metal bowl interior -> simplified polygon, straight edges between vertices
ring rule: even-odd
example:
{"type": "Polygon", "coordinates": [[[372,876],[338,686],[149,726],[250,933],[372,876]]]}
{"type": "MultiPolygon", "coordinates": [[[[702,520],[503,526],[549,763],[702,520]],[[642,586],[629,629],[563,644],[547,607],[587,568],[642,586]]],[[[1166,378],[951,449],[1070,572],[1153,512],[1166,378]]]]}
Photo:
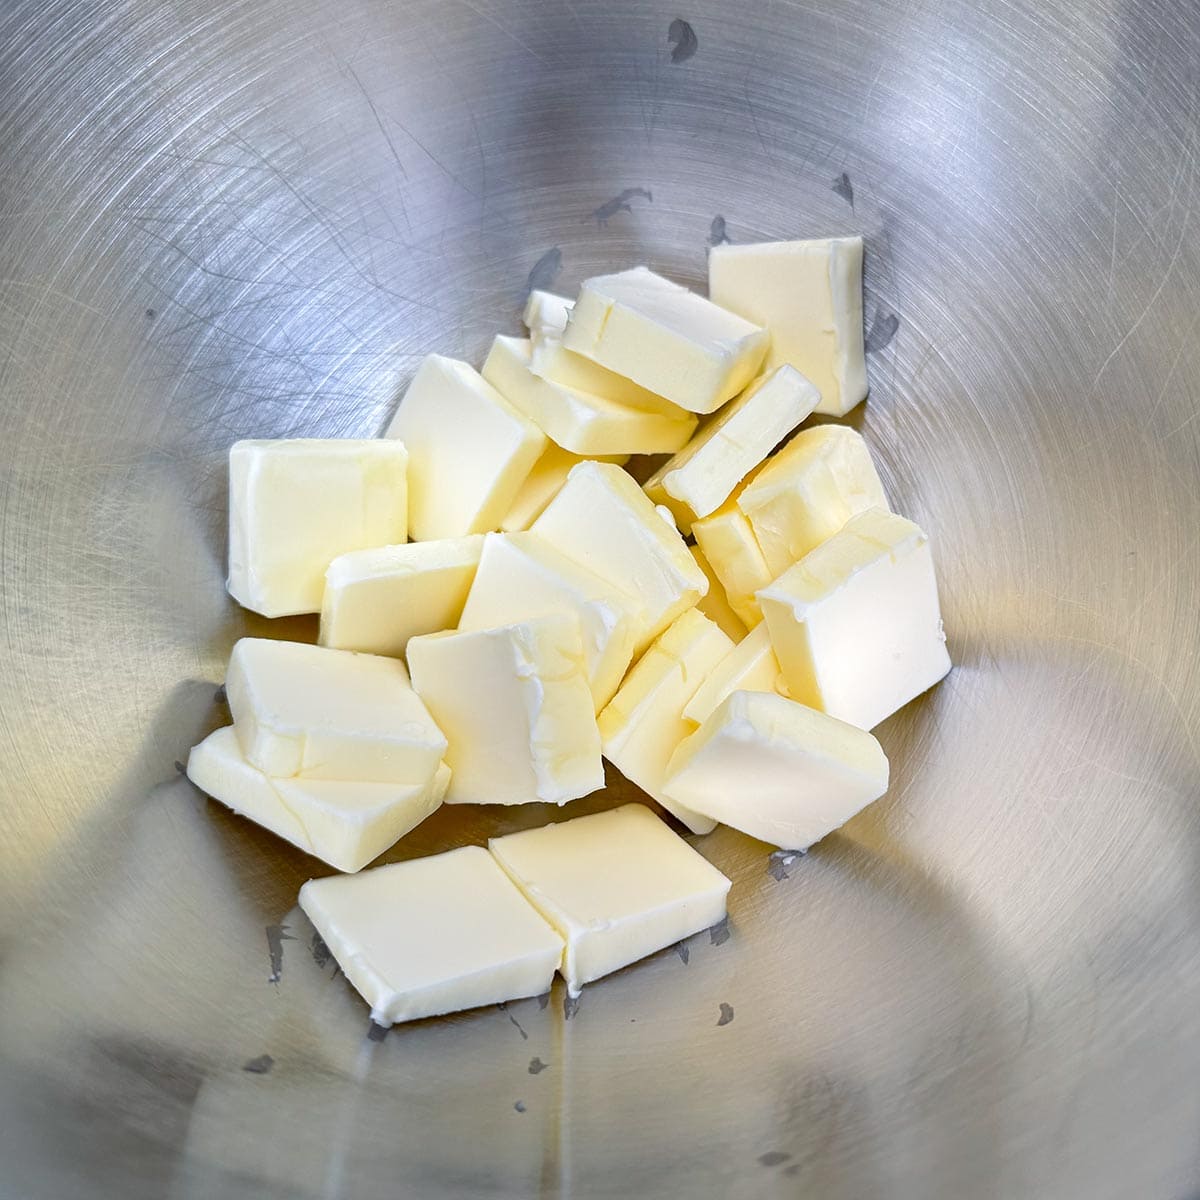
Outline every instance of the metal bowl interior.
{"type": "MultiPolygon", "coordinates": [[[[292,1],[16,0],[0,19],[0,586],[0,1148],[8,1194],[25,1197],[640,1196],[1181,1197],[1200,1191],[1199,674],[1196,655],[1200,462],[1200,243],[1196,230],[1200,12],[1187,4],[939,0],[646,4],[628,0],[292,1]],[[322,866],[204,799],[176,771],[190,744],[225,718],[213,696],[234,638],[267,629],[223,594],[225,451],[240,436],[375,435],[421,355],[432,349],[478,361],[494,331],[514,331],[528,285],[572,288],[593,272],[640,262],[700,285],[708,244],[833,233],[864,234],[871,398],[852,418],[874,446],[896,506],[933,531],[955,673],[881,729],[895,777],[890,794],[804,858],[788,861],[726,829],[701,843],[734,880],[730,924],[589,988],[569,1021],[560,995],[367,1036],[366,1009],[313,947],[295,893],[322,866]]],[[[560,814],[442,810],[387,857],[418,855],[560,814]]],[[[618,785],[567,814],[629,794],[618,785]]],[[[270,630],[311,638],[303,619],[270,630]]]]}

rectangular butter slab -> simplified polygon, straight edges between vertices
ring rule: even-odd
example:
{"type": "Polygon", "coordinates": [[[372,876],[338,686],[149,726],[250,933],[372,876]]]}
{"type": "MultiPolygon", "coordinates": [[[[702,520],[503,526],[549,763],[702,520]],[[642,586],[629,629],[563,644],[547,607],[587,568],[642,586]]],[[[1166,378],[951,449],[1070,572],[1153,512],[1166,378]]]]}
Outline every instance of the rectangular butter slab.
{"type": "Polygon", "coordinates": [[[889,508],[886,495],[865,440],[854,429],[830,423],[800,432],[759,470],[738,495],[737,505],[749,522],[773,579],[837,531],[853,516],[869,508],[889,508]]]}
{"type": "Polygon", "coordinates": [[[404,664],[396,659],[281,641],[245,637],[234,644],[227,675],[225,691],[246,761],[271,776],[416,784],[429,783],[446,753],[446,739],[411,686],[404,664]]]}
{"type": "Polygon", "coordinates": [[[796,700],[864,729],[871,729],[940,680],[951,668],[940,617],[934,568],[927,536],[915,523],[880,509],[871,509],[852,518],[844,527],[758,594],[789,694],[796,700]]]}
{"type": "Polygon", "coordinates": [[[862,284],[863,243],[860,237],[714,246],[709,255],[709,293],[714,302],[769,330],[771,341],[765,371],[789,363],[812,381],[822,395],[817,411],[840,417],[860,402],[867,394],[863,321],[862,284]]]}
{"type": "Polygon", "coordinates": [[[668,453],[683,447],[696,427],[696,416],[659,400],[656,408],[640,408],[535,375],[532,370],[531,345],[528,340],[498,335],[494,340],[483,368],[483,377],[558,445],[580,456],[597,456],[668,453]]]}
{"type": "Polygon", "coordinates": [[[635,654],[639,653],[681,613],[696,604],[709,585],[677,530],[664,521],[649,498],[627,473],[614,465],[587,461],[574,468],[562,488],[530,529],[566,555],[622,589],[639,603],[639,626],[635,654]]]}
{"type": "Polygon", "coordinates": [[[318,642],[323,646],[381,655],[402,656],[411,637],[457,627],[483,548],[483,534],[356,551],[333,560],[327,571],[318,642]]]}
{"type": "Polygon", "coordinates": [[[709,586],[705,595],[698,601],[697,608],[710,619],[735,643],[742,641],[747,635],[748,631],[746,625],[730,605],[723,585],[701,549],[698,545],[692,544],[689,548],[697,564],[708,580],[709,586]]]}
{"type": "Polygon", "coordinates": [[[527,619],[494,629],[430,635],[411,639],[407,653],[414,685],[448,739],[446,761],[453,774],[446,798],[447,803],[516,804],[540,801],[561,805],[603,787],[603,764],[592,696],[588,683],[579,620],[572,614],[527,619]]]}
{"type": "Polygon", "coordinates": [[[578,996],[582,986],[723,920],[730,881],[643,805],[631,805],[489,840],[489,849],[503,869],[567,943],[562,971],[571,994],[578,996]]]}
{"type": "Polygon", "coordinates": [[[355,439],[239,440],[229,451],[229,554],[228,591],[240,605],[270,618],[320,611],[326,569],[336,556],[362,548],[405,541],[408,534],[407,448],[401,442],[355,439]]]}
{"type": "Polygon", "coordinates": [[[775,694],[735,690],[675,752],[668,769],[665,791],[673,800],[761,840],[786,849],[803,850],[833,831],[888,789],[888,762],[878,742],[867,732],[775,694]]]}
{"type": "Polygon", "coordinates": [[[638,604],[619,588],[564,555],[533,533],[487,534],[477,574],[459,624],[461,631],[488,629],[529,618],[569,613],[579,620],[586,670],[596,712],[612,698],[632,660],[638,628],[638,604]]]}
{"type": "Polygon", "coordinates": [[[723,587],[730,606],[747,627],[752,629],[763,619],[756,593],[774,579],[748,519],[738,506],[736,494],[710,516],[696,521],[692,527],[695,540],[723,587]]]}
{"type": "Polygon", "coordinates": [[[653,499],[658,487],[675,501],[683,504],[692,521],[712,514],[728,499],[745,477],[766,458],[780,441],[810,415],[819,400],[819,393],[807,379],[786,364],[769,375],[760,378],[701,427],[689,442],[650,478],[644,486],[653,499]]]}
{"type": "Polygon", "coordinates": [[[218,729],[189,752],[187,777],[209,796],[339,870],[354,873],[389,848],[441,805],[450,780],[450,769],[440,765],[430,783],[412,785],[317,779],[273,779],[246,762],[233,726],[218,729]]]}
{"type": "Polygon", "coordinates": [[[584,282],[563,336],[563,345],[691,412],[711,413],[745,388],[758,373],[770,339],[764,329],[641,266],[619,273],[595,277],[584,282]]]}
{"type": "Polygon", "coordinates": [[[696,608],[684,612],[646,651],[598,719],[604,754],[623,774],[696,833],[707,833],[715,826],[712,821],[667,799],[662,788],[670,756],[694,727],[684,720],[684,708],[709,674],[734,648],[733,642],[696,608]]]}
{"type": "Polygon", "coordinates": [[[562,939],[525,899],[483,847],[467,846],[441,854],[378,867],[356,875],[310,880],[300,890],[299,903],[349,981],[370,1005],[372,1021],[383,1026],[547,993],[563,953],[562,939]]]}
{"type": "Polygon", "coordinates": [[[428,356],[418,369],[384,435],[404,442],[409,451],[409,523],[413,539],[424,541],[496,530],[546,445],[545,435],[466,363],[436,354],[428,356]]]}
{"type": "MultiPolygon", "coordinates": [[[[547,447],[523,483],[499,527],[504,532],[526,531],[545,508],[564,483],[571,469],[585,458],[565,450],[549,440],[547,447]]],[[[629,455],[597,456],[623,466],[629,455]]]]}

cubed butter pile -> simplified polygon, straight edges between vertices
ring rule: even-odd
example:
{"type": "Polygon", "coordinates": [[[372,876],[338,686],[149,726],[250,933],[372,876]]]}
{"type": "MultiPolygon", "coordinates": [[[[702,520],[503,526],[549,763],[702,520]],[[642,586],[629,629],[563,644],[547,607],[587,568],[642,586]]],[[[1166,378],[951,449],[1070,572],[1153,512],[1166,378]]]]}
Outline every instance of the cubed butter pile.
{"type": "Polygon", "coordinates": [[[364,867],[443,805],[566,804],[603,788],[605,759],[694,836],[724,824],[771,844],[798,851],[823,838],[887,790],[888,760],[871,730],[949,671],[928,536],[892,510],[866,441],[847,425],[805,422],[813,413],[842,416],[865,396],[860,238],[715,247],[706,298],[643,267],[585,280],[576,299],[533,291],[524,312],[529,338],[497,336],[481,368],[433,353],[419,367],[382,439],[240,441],[230,452],[229,593],[263,617],[320,614],[317,645],[247,636],[234,646],[225,682],[232,721],[191,750],[186,772],[208,794],[345,874],[307,882],[299,902],[381,1025],[544,993],[558,971],[572,996],[585,985],[724,919],[730,881],[647,806],[632,804],[361,872],[364,867]],[[632,455],[660,455],[642,486],[624,468],[632,455]]]}

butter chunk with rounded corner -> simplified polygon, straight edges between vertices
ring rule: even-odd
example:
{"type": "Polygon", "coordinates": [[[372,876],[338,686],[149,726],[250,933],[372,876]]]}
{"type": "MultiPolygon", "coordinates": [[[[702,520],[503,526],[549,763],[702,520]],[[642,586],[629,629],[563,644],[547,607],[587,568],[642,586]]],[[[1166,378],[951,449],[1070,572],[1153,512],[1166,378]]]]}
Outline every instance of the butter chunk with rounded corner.
{"type": "Polygon", "coordinates": [[[323,646],[381,655],[402,656],[411,637],[456,628],[478,566],[484,535],[373,548],[342,555],[331,563],[327,574],[318,641],[323,646]]]}
{"type": "Polygon", "coordinates": [[[572,560],[533,533],[487,534],[478,570],[459,623],[460,631],[493,628],[526,619],[568,612],[579,618],[588,681],[597,712],[606,704],[618,688],[632,660],[635,645],[637,604],[621,589],[572,560]]]}
{"type": "Polygon", "coordinates": [[[409,451],[409,522],[412,538],[422,541],[463,536],[497,529],[547,443],[544,433],[466,363],[432,353],[421,363],[385,433],[385,438],[402,439],[409,451]]]}
{"type": "Polygon", "coordinates": [[[656,408],[637,408],[602,395],[534,375],[529,340],[497,335],[483,367],[483,378],[561,447],[581,456],[670,453],[685,445],[697,425],[695,416],[660,400],[656,408]]]}
{"type": "Polygon", "coordinates": [[[578,996],[582,986],[724,920],[730,880],[644,806],[630,803],[619,808],[490,839],[488,849],[532,905],[563,937],[567,948],[561,970],[571,995],[578,996]]]}
{"type": "Polygon", "coordinates": [[[565,614],[527,619],[496,628],[428,635],[410,640],[408,658],[414,685],[448,739],[446,762],[453,772],[446,803],[517,804],[539,801],[561,805],[600,789],[604,783],[600,744],[577,616],[565,614]]]}
{"type": "Polygon", "coordinates": [[[684,718],[685,707],[711,671],[735,648],[731,640],[696,608],[684,612],[650,647],[632,669],[614,697],[598,718],[604,754],[624,776],[665,807],[695,833],[708,833],[714,822],[668,799],[662,791],[667,765],[676,747],[694,728],[684,718]]]}
{"type": "Polygon", "coordinates": [[[796,700],[864,729],[871,729],[943,678],[951,668],[941,621],[933,561],[927,535],[911,521],[880,509],[870,509],[854,517],[840,530],[758,594],[789,694],[796,700]]]}
{"type": "Polygon", "coordinates": [[[817,412],[841,417],[867,395],[862,294],[863,241],[858,237],[715,246],[709,254],[709,293],[714,302],[769,330],[771,340],[765,370],[789,364],[811,379],[822,395],[817,412]]]}
{"type": "Polygon", "coordinates": [[[484,848],[468,845],[442,854],[381,866],[353,876],[336,876],[309,881],[300,889],[299,904],[331,952],[346,978],[368,1003],[374,1023],[388,1025],[547,993],[563,955],[563,940],[523,896],[484,848]]]}
{"type": "Polygon", "coordinates": [[[576,466],[561,489],[530,529],[561,552],[622,589],[639,604],[636,656],[679,615],[696,604],[709,585],[679,533],[660,517],[650,499],[627,473],[615,465],[587,461],[576,466]]]}
{"type": "Polygon", "coordinates": [[[233,726],[216,730],[191,750],[186,767],[188,778],[210,797],[341,871],[355,873],[394,844],[441,805],[449,783],[450,770],[442,764],[430,781],[422,785],[296,778],[279,780],[266,775],[246,761],[233,726]]]}
{"type": "Polygon", "coordinates": [[[888,509],[887,498],[866,442],[854,429],[829,423],[800,432],[762,467],[739,494],[736,502],[750,524],[773,579],[814,548],[836,532],[854,515],[869,508],[888,509]]]}
{"type": "Polygon", "coordinates": [[[693,520],[714,513],[773,449],[813,411],[820,397],[815,387],[797,371],[786,365],[752,383],[743,393],[705,423],[689,442],[650,478],[644,486],[653,499],[658,488],[680,504],[693,520]]]}
{"type": "Polygon", "coordinates": [[[744,389],[758,373],[770,340],[766,330],[642,266],[618,273],[585,280],[563,336],[563,345],[693,413],[711,413],[744,389]]]}
{"type": "Polygon", "coordinates": [[[239,440],[229,451],[229,592],[240,605],[270,618],[320,611],[326,570],[333,559],[349,551],[405,541],[408,535],[408,450],[402,442],[370,439],[239,440]]]}
{"type": "Polygon", "coordinates": [[[802,850],[826,836],[887,790],[889,764],[877,740],[870,733],[776,694],[735,690],[675,752],[668,769],[665,791],[673,800],[761,840],[785,849],[802,850]]]}
{"type": "Polygon", "coordinates": [[[446,753],[446,739],[413,689],[403,663],[395,659],[303,644],[246,637],[235,643],[228,669],[225,692],[246,760],[270,776],[419,784],[429,783],[446,753]]]}

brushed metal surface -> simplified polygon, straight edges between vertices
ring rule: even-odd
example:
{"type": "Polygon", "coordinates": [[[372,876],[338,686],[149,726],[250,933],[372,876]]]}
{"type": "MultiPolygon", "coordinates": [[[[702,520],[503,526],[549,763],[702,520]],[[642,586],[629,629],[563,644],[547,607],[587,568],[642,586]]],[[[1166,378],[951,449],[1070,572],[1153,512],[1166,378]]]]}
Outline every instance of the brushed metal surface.
{"type": "MultiPolygon", "coordinates": [[[[830,0],[825,4],[532,0],[8,0],[0,35],[0,1193],[23,1198],[392,1197],[1190,1197],[1200,1193],[1200,672],[1196,659],[1200,555],[1200,240],[1196,231],[1200,9],[1170,0],[830,0]],[[514,330],[527,281],[570,288],[590,273],[639,261],[699,284],[708,242],[857,232],[866,236],[871,400],[857,415],[899,508],[933,530],[955,673],[881,730],[895,773],[890,795],[804,858],[788,862],[726,829],[699,844],[735,880],[728,936],[704,936],[591,988],[569,1021],[560,995],[367,1037],[366,1010],[315,948],[294,896],[318,864],[197,795],[173,765],[223,714],[213,695],[234,638],[266,627],[223,596],[225,453],[238,436],[375,434],[420,355],[434,349],[478,361],[496,329],[514,330]]],[[[534,808],[516,813],[442,811],[387,857],[420,854],[548,817],[534,808]]]]}

